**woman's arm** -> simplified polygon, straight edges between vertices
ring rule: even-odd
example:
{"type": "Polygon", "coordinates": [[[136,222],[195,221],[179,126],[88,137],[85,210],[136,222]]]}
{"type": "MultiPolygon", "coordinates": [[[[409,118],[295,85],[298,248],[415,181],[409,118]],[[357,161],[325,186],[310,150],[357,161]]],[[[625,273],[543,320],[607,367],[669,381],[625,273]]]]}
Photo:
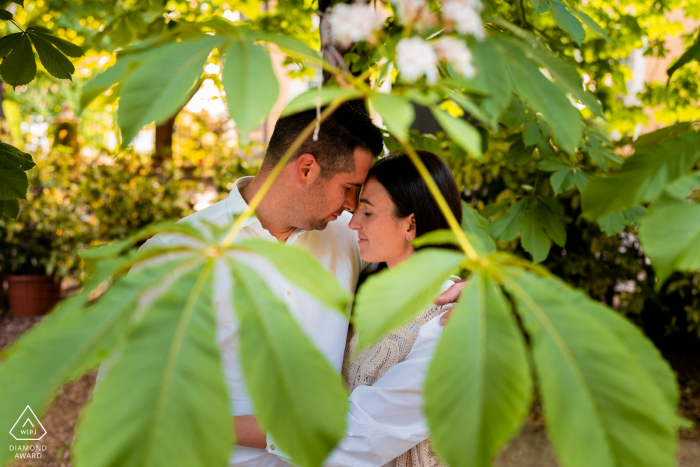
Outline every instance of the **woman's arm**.
{"type": "Polygon", "coordinates": [[[245,415],[241,416],[232,416],[232,426],[236,436],[236,445],[260,449],[265,449],[267,445],[266,435],[261,430],[254,415],[245,415]]]}
{"type": "Polygon", "coordinates": [[[359,386],[351,394],[349,404],[348,424],[345,437],[324,463],[325,467],[374,467],[385,464],[427,438],[429,433],[423,410],[423,386],[426,372],[443,329],[437,316],[423,326],[407,358],[390,369],[373,386],[359,386]]]}

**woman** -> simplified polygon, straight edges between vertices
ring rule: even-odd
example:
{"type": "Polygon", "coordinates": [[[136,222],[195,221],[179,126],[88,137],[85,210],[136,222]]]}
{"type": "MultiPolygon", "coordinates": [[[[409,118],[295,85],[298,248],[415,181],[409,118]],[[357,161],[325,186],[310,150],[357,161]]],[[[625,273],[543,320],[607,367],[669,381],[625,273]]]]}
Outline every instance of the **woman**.
{"type": "MultiPolygon", "coordinates": [[[[440,306],[434,304],[405,326],[391,333],[353,359],[358,338],[350,329],[342,373],[350,391],[350,421],[347,436],[324,464],[334,467],[354,467],[358,465],[380,465],[398,455],[384,466],[409,467],[436,467],[442,465],[430,447],[422,411],[421,383],[411,382],[407,391],[396,378],[414,372],[416,360],[410,362],[406,360],[423,326],[430,322],[435,329],[438,318],[451,308],[452,304],[440,306]],[[381,433],[387,435],[382,443],[376,440],[376,433],[352,433],[353,407],[364,416],[393,419],[388,428],[383,425],[381,433]],[[361,398],[380,397],[382,408],[375,413],[372,403],[364,404],[361,398]],[[380,395],[367,395],[367,386],[382,386],[380,395]],[[376,464],[370,459],[385,459],[376,464]],[[402,365],[409,373],[400,373],[402,365]],[[368,449],[382,452],[369,453],[368,449]],[[393,411],[401,415],[396,418],[393,411]],[[382,379],[390,369],[391,373],[382,379]]],[[[447,221],[408,156],[401,154],[381,158],[372,168],[362,189],[358,206],[348,227],[357,231],[360,256],[364,261],[379,264],[377,271],[386,268],[392,269],[410,257],[415,252],[412,241],[417,237],[434,230],[449,228],[447,221]]],[[[462,211],[458,187],[451,172],[443,160],[429,151],[417,152],[441,191],[457,221],[461,223],[462,211]]],[[[264,435],[258,433],[252,416],[236,417],[235,427],[239,444],[251,447],[265,447],[264,435]]],[[[422,345],[433,346],[440,333],[432,332],[427,339],[423,336],[422,345]]],[[[443,290],[455,283],[448,279],[443,286],[443,290]]],[[[423,374],[426,363],[420,363],[423,374]]]]}

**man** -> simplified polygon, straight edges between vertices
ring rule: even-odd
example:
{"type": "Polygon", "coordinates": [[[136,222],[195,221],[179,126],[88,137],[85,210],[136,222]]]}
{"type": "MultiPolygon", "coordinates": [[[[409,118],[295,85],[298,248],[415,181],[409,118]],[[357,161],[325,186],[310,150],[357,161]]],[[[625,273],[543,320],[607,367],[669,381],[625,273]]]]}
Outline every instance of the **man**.
{"type": "MultiPolygon", "coordinates": [[[[374,158],[383,149],[382,132],[371,122],[362,102],[344,103],[321,124],[317,140],[308,138],[285,166],[256,210],[256,217],[249,217],[238,238],[262,238],[304,248],[334,274],[341,286],[354,294],[359,274],[369,265],[360,259],[356,233],[348,228],[348,223],[357,205],[358,192],[365,180],[374,158]]],[[[289,282],[266,261],[253,261],[249,265],[257,271],[273,292],[279,296],[313,342],[340,372],[348,328],[347,319],[325,307],[289,282]]],[[[238,179],[228,198],[181,220],[196,225],[204,221],[220,225],[228,225],[236,215],[249,210],[248,205],[282,156],[299,135],[316,117],[315,109],[279,119],[275,127],[261,168],[257,176],[238,179]]],[[[241,375],[237,347],[237,326],[233,317],[230,290],[214,291],[217,310],[217,342],[221,349],[233,415],[250,415],[254,412],[241,375]]],[[[288,466],[286,462],[276,455],[274,444],[269,443],[266,450],[238,446],[230,462],[230,466],[288,466]]],[[[375,447],[362,441],[365,445],[355,448],[351,442],[339,455],[355,466],[355,451],[359,449],[359,462],[365,465],[376,465],[375,447]]],[[[179,241],[178,234],[159,234],[148,241],[144,247],[172,245],[179,241]]],[[[358,420],[348,428],[360,434],[371,430],[365,422],[358,420]]],[[[372,423],[371,432],[390,432],[392,428],[372,423]]],[[[382,452],[384,458],[393,454],[382,452]]]]}

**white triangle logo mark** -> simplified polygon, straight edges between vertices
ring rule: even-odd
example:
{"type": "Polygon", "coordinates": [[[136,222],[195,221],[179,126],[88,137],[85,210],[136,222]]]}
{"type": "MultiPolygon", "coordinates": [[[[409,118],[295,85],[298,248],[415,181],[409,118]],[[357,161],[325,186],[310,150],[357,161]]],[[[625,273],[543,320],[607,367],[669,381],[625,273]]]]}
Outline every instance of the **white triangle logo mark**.
{"type": "Polygon", "coordinates": [[[40,440],[45,436],[47,432],[37,417],[32,410],[29,405],[28,405],[14,424],[9,433],[17,440],[40,440]]]}

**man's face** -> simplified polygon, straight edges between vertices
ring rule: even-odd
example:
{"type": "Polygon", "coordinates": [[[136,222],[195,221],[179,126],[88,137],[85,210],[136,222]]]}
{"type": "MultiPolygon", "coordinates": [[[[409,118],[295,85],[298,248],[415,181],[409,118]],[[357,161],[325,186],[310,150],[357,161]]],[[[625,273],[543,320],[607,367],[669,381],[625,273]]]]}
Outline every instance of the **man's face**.
{"type": "Polygon", "coordinates": [[[336,219],[345,211],[354,211],[357,206],[358,192],[365,181],[373,162],[373,156],[369,151],[357,148],[354,153],[355,168],[353,172],[345,173],[338,173],[328,180],[321,177],[315,182],[310,192],[304,211],[306,222],[305,230],[324,230],[328,223],[336,219]]]}

